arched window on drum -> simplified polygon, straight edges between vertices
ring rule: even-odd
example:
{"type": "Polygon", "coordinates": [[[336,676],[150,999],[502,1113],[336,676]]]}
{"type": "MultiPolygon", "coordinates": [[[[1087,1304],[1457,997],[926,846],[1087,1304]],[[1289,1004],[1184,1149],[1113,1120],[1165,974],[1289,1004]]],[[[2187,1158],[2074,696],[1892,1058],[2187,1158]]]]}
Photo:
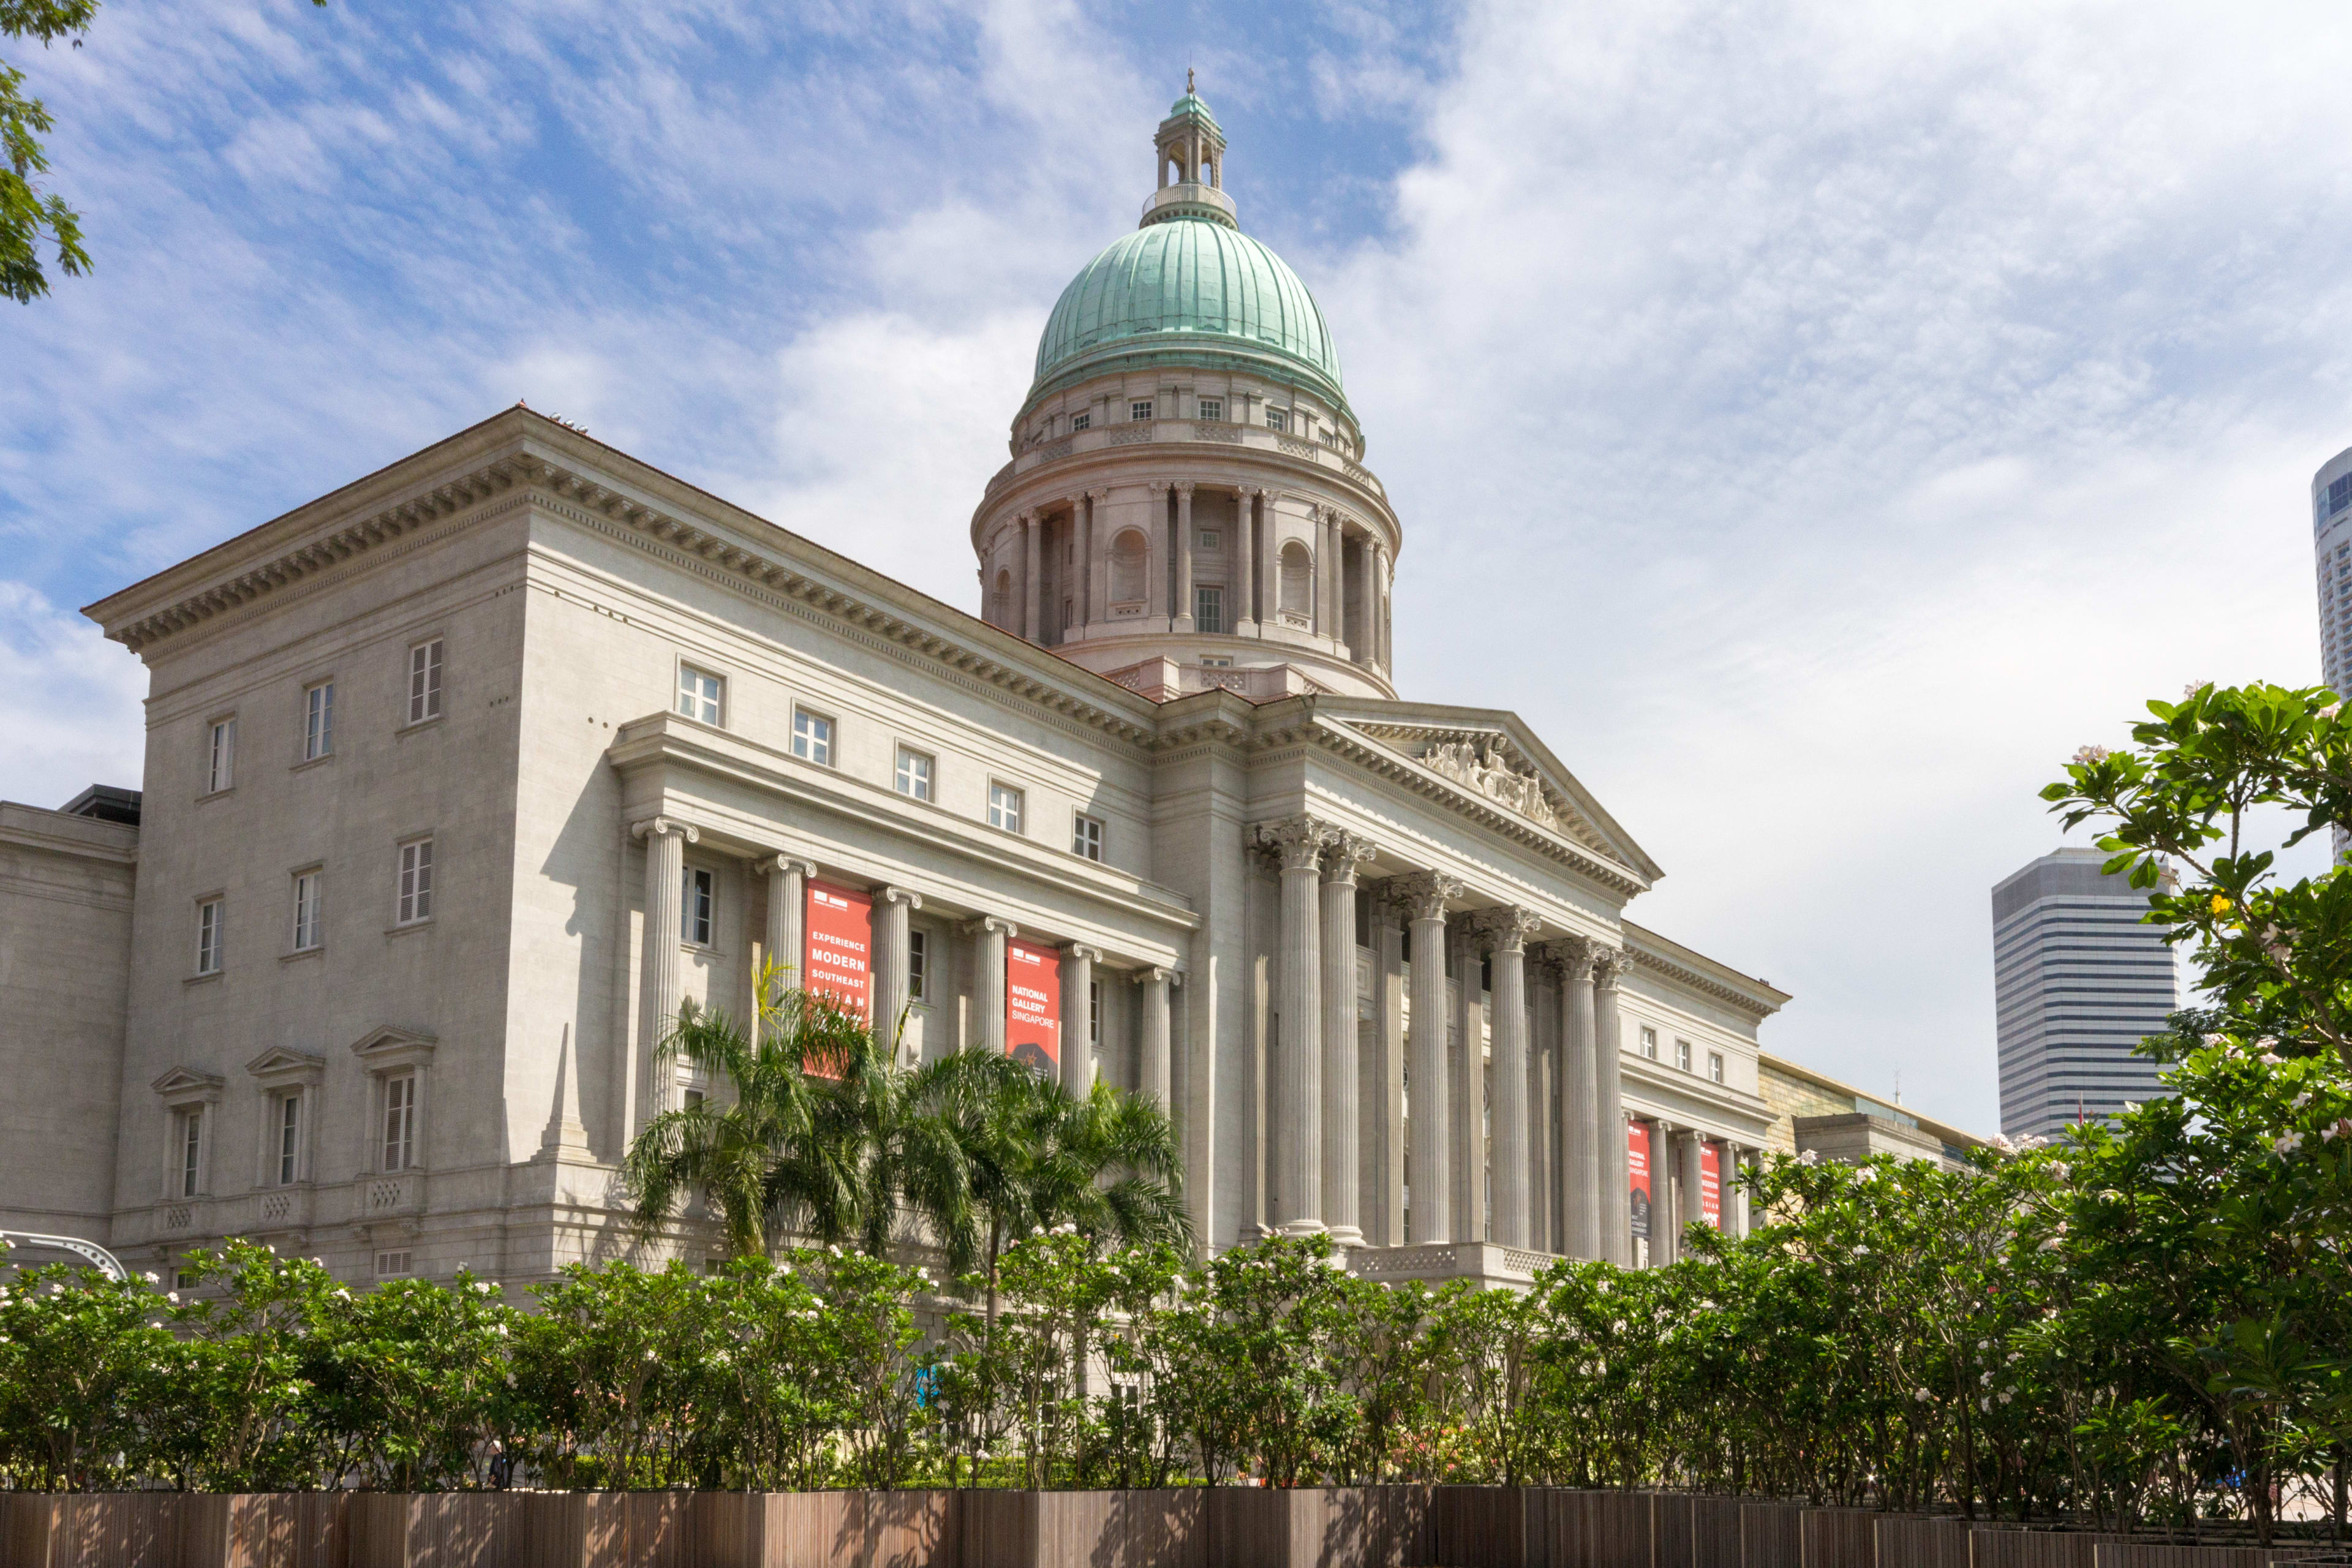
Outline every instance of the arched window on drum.
{"type": "Polygon", "coordinates": [[[1000,568],[995,579],[992,598],[992,609],[988,618],[992,624],[1005,629],[1013,629],[1013,579],[1009,569],[1000,568]]]}
{"type": "Polygon", "coordinates": [[[1278,604],[1280,612],[1286,617],[1297,617],[1302,624],[1311,614],[1312,554],[1304,542],[1294,539],[1283,546],[1279,559],[1278,604]]]}
{"type": "Polygon", "coordinates": [[[1110,572],[1109,597],[1114,612],[1134,613],[1141,610],[1147,593],[1149,543],[1142,531],[1130,528],[1120,532],[1112,542],[1109,564],[1110,572]]]}

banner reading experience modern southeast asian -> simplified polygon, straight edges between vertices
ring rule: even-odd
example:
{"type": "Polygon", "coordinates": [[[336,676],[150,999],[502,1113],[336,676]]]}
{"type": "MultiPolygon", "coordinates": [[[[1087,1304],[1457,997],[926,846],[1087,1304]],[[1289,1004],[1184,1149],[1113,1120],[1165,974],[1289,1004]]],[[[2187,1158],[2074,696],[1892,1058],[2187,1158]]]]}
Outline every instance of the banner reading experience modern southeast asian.
{"type": "Polygon", "coordinates": [[[1060,958],[1055,949],[1014,940],[1006,942],[1006,1038],[1008,1054],[1050,1078],[1057,1074],[1060,1050],[1060,958]]]}
{"type": "Polygon", "coordinates": [[[1650,1125],[1645,1121],[1635,1120],[1628,1122],[1628,1163],[1633,1236],[1646,1239],[1651,1234],[1651,1210],[1652,1192],[1650,1125]]]}
{"type": "Polygon", "coordinates": [[[1719,1230],[1723,1227],[1721,1144],[1709,1139],[1701,1144],[1700,1174],[1702,1216],[1707,1225],[1719,1230]]]}
{"type": "Polygon", "coordinates": [[[805,955],[802,985],[806,991],[828,996],[864,1019],[870,1012],[871,900],[867,894],[812,880],[807,884],[805,906],[805,955]]]}

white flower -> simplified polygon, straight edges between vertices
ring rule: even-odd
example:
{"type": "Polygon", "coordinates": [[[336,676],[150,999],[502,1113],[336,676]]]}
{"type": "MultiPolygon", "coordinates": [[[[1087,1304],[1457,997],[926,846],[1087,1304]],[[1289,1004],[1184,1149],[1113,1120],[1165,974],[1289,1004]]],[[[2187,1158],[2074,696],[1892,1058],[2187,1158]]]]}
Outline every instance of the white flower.
{"type": "Polygon", "coordinates": [[[2338,715],[2343,704],[2339,701],[2326,706],[2316,710],[2316,716],[2325,719],[2333,719],[2338,715]]]}
{"type": "Polygon", "coordinates": [[[160,1284],[160,1276],[153,1271],[144,1273],[143,1278],[146,1283],[152,1286],[160,1284]]]}
{"type": "Polygon", "coordinates": [[[1980,1382],[1982,1385],[1990,1387],[1993,1381],[1993,1374],[1990,1370],[1981,1374],[1980,1382]]]}
{"type": "Polygon", "coordinates": [[[1865,1258],[1870,1256],[1871,1250],[1866,1245],[1858,1245],[1853,1249],[1853,1256],[1859,1258],[1865,1258]]]}
{"type": "Polygon", "coordinates": [[[2048,1168],[2054,1179],[2062,1182],[2069,1179],[2070,1168],[2064,1162],[2053,1161],[2049,1164],[2048,1168]]]}
{"type": "Polygon", "coordinates": [[[1988,1413],[1991,1410],[1992,1405],[1990,1398],[1980,1398],[1979,1404],[1982,1410],[1988,1413]]]}
{"type": "Polygon", "coordinates": [[[1802,1152],[1801,1158],[1801,1163],[1809,1166],[1818,1164],[1820,1158],[1818,1151],[1809,1149],[1802,1152]]]}
{"type": "Polygon", "coordinates": [[[2283,1135],[2273,1142],[2273,1151],[2282,1155],[2289,1154],[2299,1149],[2303,1142],[2303,1136],[2300,1132],[2291,1131],[2283,1135]]]}
{"type": "Polygon", "coordinates": [[[2123,1105],[2123,1111],[2126,1114],[2136,1113],[2141,1108],[2138,1102],[2126,1101],[2123,1105]]]}
{"type": "Polygon", "coordinates": [[[175,1290],[166,1292],[166,1300],[174,1305],[179,1304],[181,1299],[179,1293],[175,1290]]]}
{"type": "Polygon", "coordinates": [[[1915,1399],[1918,1402],[1923,1404],[1930,1402],[1932,1396],[1927,1389],[1922,1387],[1915,1390],[1915,1399]]]}
{"type": "Polygon", "coordinates": [[[2006,1405],[2011,1402],[2013,1395],[2011,1391],[2004,1390],[1999,1394],[1998,1397],[2000,1404],[2006,1405]]]}
{"type": "Polygon", "coordinates": [[[2079,747],[2073,759],[2075,764],[2085,766],[2094,765],[2107,759],[2112,753],[2109,748],[2095,744],[2085,744],[2079,747]]]}

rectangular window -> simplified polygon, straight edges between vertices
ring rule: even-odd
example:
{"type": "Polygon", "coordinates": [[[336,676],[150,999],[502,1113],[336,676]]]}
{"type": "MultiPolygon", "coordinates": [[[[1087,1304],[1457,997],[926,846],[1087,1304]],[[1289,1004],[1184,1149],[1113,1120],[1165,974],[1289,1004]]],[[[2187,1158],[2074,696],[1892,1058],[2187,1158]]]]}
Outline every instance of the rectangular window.
{"type": "Polygon", "coordinates": [[[202,1107],[189,1107],[180,1113],[180,1135],[178,1141],[178,1167],[175,1184],[179,1195],[183,1197],[199,1196],[202,1171],[201,1162],[204,1129],[204,1112],[202,1107]]]}
{"type": "Polygon", "coordinates": [[[291,948],[298,952],[319,948],[321,942],[320,928],[322,873],[315,869],[297,874],[293,879],[293,911],[291,948]]]}
{"type": "Polygon", "coordinates": [[[1221,530],[1203,529],[1198,531],[1198,547],[1204,550],[1217,550],[1221,548],[1222,541],[1221,530]]]}
{"type": "Polygon", "coordinates": [[[278,1185],[290,1185],[296,1182],[299,1170],[301,1099],[299,1093],[290,1092],[278,1097],[275,1118],[277,1154],[276,1177],[278,1185]]]}
{"type": "Polygon", "coordinates": [[[801,709],[795,709],[793,722],[791,747],[793,755],[817,764],[830,766],[833,722],[830,719],[801,709]]]}
{"type": "Polygon", "coordinates": [[[1090,982],[1088,994],[1088,1042],[1098,1045],[1101,1038],[1101,985],[1099,982],[1090,982]]]}
{"type": "Polygon", "coordinates": [[[1140,400],[1130,402],[1130,421],[1149,421],[1154,418],[1154,405],[1151,400],[1140,400]]]}
{"type": "Polygon", "coordinates": [[[1265,412],[1265,422],[1268,428],[1276,432],[1287,432],[1289,426],[1287,410],[1269,407],[1265,412]]]}
{"type": "Polygon", "coordinates": [[[201,975],[219,973],[223,963],[224,901],[218,898],[201,901],[198,908],[198,937],[196,957],[196,973],[201,975]]]}
{"type": "Polygon", "coordinates": [[[398,1249],[394,1250],[379,1250],[374,1255],[374,1277],[380,1279],[407,1278],[413,1275],[413,1249],[398,1249]]]}
{"type": "Polygon", "coordinates": [[[1078,413],[1071,416],[1071,428],[1074,433],[1089,429],[1091,421],[1089,413],[1078,413]]]}
{"type": "Polygon", "coordinates": [[[990,826],[1017,834],[1022,831],[1024,795],[1020,789],[1002,784],[992,783],[989,789],[988,819],[990,826]]]}
{"type": "Polygon", "coordinates": [[[402,1173],[414,1165],[416,1100],[416,1078],[410,1072],[386,1078],[383,1082],[383,1171],[402,1173]]]}
{"type": "Polygon", "coordinates": [[[699,1108],[705,1103],[706,1097],[702,1090],[692,1089],[686,1089],[682,1094],[682,1104],[684,1109],[690,1111],[699,1108]]]}
{"type": "Polygon", "coordinates": [[[333,743],[332,731],[334,690],[333,683],[330,680],[305,689],[304,761],[315,760],[331,753],[333,743]]]}
{"type": "Polygon", "coordinates": [[[718,675],[681,663],[678,668],[677,713],[715,727],[722,722],[723,679],[718,675]]]}
{"type": "Polygon", "coordinates": [[[695,945],[709,946],[713,942],[714,875],[709,869],[688,868],[684,872],[681,939],[695,945]]]}
{"type": "Polygon", "coordinates": [[[916,1003],[927,1000],[928,943],[926,931],[917,929],[909,931],[908,971],[908,998],[916,1003]]]}
{"type": "Polygon", "coordinates": [[[1104,824],[1101,820],[1079,812],[1074,816],[1074,853],[1084,858],[1097,862],[1103,859],[1104,824]]]}
{"type": "Polygon", "coordinates": [[[1205,422],[1222,421],[1224,417],[1223,400],[1204,398],[1199,402],[1199,418],[1205,422]]]}
{"type": "Polygon", "coordinates": [[[214,721],[210,726],[206,793],[214,793],[229,788],[233,785],[236,736],[236,721],[233,716],[214,721]]]}
{"type": "Polygon", "coordinates": [[[918,800],[929,801],[933,799],[933,760],[929,755],[901,746],[897,753],[896,785],[898,792],[918,800]]]}
{"type": "Polygon", "coordinates": [[[1196,585],[1194,614],[1196,632],[1220,634],[1224,631],[1223,587],[1212,585],[1196,585]]]}
{"type": "Polygon", "coordinates": [[[1691,1044],[1687,1040],[1677,1039],[1675,1043],[1675,1065],[1678,1069],[1686,1072],[1692,1071],[1693,1055],[1691,1044]]]}
{"type": "Polygon", "coordinates": [[[173,1288],[182,1290],[191,1290],[200,1288],[200,1278],[196,1270],[190,1269],[174,1269],[173,1274],[173,1288]]]}
{"type": "Polygon", "coordinates": [[[1709,1081],[1718,1084],[1725,1083],[1725,1059],[1720,1052],[1710,1052],[1707,1058],[1709,1081]]]}
{"type": "Polygon", "coordinates": [[[409,656],[407,723],[415,724],[441,716],[443,641],[436,638],[411,647],[409,656]]]}
{"type": "Polygon", "coordinates": [[[433,905],[434,842],[430,837],[409,842],[399,847],[396,910],[396,924],[408,925],[432,918],[433,905]]]}
{"type": "Polygon", "coordinates": [[[1640,1031],[1641,1055],[1645,1058],[1654,1060],[1658,1058],[1658,1038],[1655,1029],[1648,1026],[1643,1026],[1640,1031]]]}

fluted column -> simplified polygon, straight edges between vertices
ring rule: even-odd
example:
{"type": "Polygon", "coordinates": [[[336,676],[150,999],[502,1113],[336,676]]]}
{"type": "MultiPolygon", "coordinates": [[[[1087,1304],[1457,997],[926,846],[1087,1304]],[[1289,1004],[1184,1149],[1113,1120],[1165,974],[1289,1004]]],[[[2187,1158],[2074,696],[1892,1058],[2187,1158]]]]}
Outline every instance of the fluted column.
{"type": "Polygon", "coordinates": [[[1526,1001],[1525,942],[1541,924],[1534,912],[1510,906],[1482,911],[1479,927],[1492,953],[1492,1123],[1495,1242],[1522,1249],[1531,1245],[1529,1182],[1531,1173],[1528,1110],[1528,1031],[1526,1001]]]}
{"type": "Polygon", "coordinates": [[[1278,992],[1279,1059],[1275,1113],[1282,1136],[1273,1216],[1276,1228],[1285,1235],[1302,1236],[1322,1232],[1321,1005],[1318,886],[1323,854],[1331,829],[1313,817],[1298,816],[1261,827],[1261,837],[1278,856],[1280,881],[1278,992]]]}
{"type": "Polygon", "coordinates": [[[1359,1189],[1360,1150],[1360,1091],[1357,990],[1355,981],[1355,904],[1359,868],[1376,853],[1370,842],[1353,833],[1334,832],[1324,859],[1321,912],[1321,1016],[1322,1217],[1338,1246],[1352,1247],[1363,1245],[1359,1189]]]}
{"type": "Polygon", "coordinates": [[[1339,529],[1336,512],[1328,508],[1317,508],[1317,545],[1315,569],[1315,627],[1317,634],[1338,641],[1343,635],[1339,599],[1334,588],[1339,529]]]}
{"type": "Polygon", "coordinates": [[[1563,1170],[1559,1184],[1566,1224],[1565,1246],[1570,1256],[1589,1260],[1606,1258],[1603,1240],[1604,1177],[1601,1166],[1602,1138],[1595,1056],[1594,945],[1583,937],[1570,937],[1549,944],[1560,974],[1562,1088],[1560,1110],[1563,1170]]]}
{"type": "Polygon", "coordinates": [[[1141,1010],[1140,1051],[1139,1086],[1143,1094],[1154,1098],[1162,1110],[1172,1113],[1171,1038],[1171,969],[1156,967],[1139,971],[1136,977],[1141,1010]]]}
{"type": "Polygon", "coordinates": [[[1255,635],[1257,628],[1255,596],[1255,511],[1262,490],[1244,487],[1236,492],[1236,535],[1230,556],[1236,578],[1234,616],[1232,630],[1240,635],[1255,635]]]}
{"type": "Polygon", "coordinates": [[[1084,493],[1070,498],[1074,569],[1073,616],[1065,634],[1066,639],[1080,635],[1092,619],[1092,510],[1090,499],[1084,493]]]}
{"type": "Polygon", "coordinates": [[[1391,569],[1387,548],[1382,544],[1375,546],[1374,556],[1375,571],[1372,595],[1376,662],[1383,671],[1392,670],[1392,658],[1391,616],[1386,613],[1389,593],[1391,569]]]}
{"type": "Polygon", "coordinates": [[[1487,1187],[1489,1174],[1487,1083],[1484,989],[1481,984],[1482,950],[1473,915],[1457,920],[1452,931],[1455,986],[1450,1101],[1452,1119],[1450,1151],[1453,1163],[1453,1241],[1478,1243],[1486,1239],[1488,1214],[1487,1187]]]}
{"type": "Polygon", "coordinates": [[[1360,543],[1360,578],[1358,598],[1360,616],[1359,636],[1352,647],[1356,662],[1368,667],[1378,666],[1378,609],[1379,598],[1375,542],[1368,531],[1360,543]]]}
{"type": "Polygon", "coordinates": [[[1023,536],[1024,581],[1021,635],[1031,641],[1041,640],[1042,624],[1040,616],[1041,564],[1040,521],[1034,511],[1024,511],[1018,516],[1023,536]]]}
{"type": "Polygon", "coordinates": [[[675,1070],[660,1060],[661,1043],[677,1024],[682,995],[683,848],[699,838],[696,827],[672,818],[655,816],[632,825],[630,832],[646,844],[643,938],[641,954],[639,1050],[644,1088],[639,1125],[675,1107],[675,1070]]]}
{"type": "Polygon", "coordinates": [[[1149,533],[1154,546],[1148,552],[1146,616],[1158,616],[1165,625],[1172,625],[1171,597],[1173,542],[1168,501],[1169,481],[1150,481],[1148,487],[1151,499],[1152,523],[1149,533]]]}
{"type": "Polygon", "coordinates": [[[1196,535],[1192,524],[1192,507],[1194,487],[1192,481],[1179,481],[1175,486],[1177,514],[1172,564],[1175,574],[1175,631],[1187,632],[1194,630],[1193,582],[1196,535]]]}
{"type": "Polygon", "coordinates": [[[895,1059],[898,1059],[904,1023],[910,998],[910,913],[922,903],[919,895],[903,888],[886,886],[874,889],[873,1027],[877,1040],[889,1047],[895,1059]]]}
{"type": "Polygon", "coordinates": [[[1391,879],[1391,889],[1409,917],[1411,941],[1409,1066],[1406,1090],[1409,1117],[1408,1176],[1411,1196],[1410,1241],[1419,1244],[1452,1239],[1447,1031],[1448,1015],[1445,978],[1446,903],[1465,891],[1463,882],[1438,872],[1422,872],[1391,879]]]}
{"type": "Polygon", "coordinates": [[[979,1013],[977,1036],[981,1047],[997,1056],[1006,1052],[1006,942],[1018,934],[1018,927],[1005,919],[992,916],[971,922],[967,928],[978,940],[976,1003],[979,1013]]]}
{"type": "Polygon", "coordinates": [[[1679,1152],[1682,1194],[1680,1220],[1683,1226],[1704,1221],[1703,1165],[1704,1147],[1706,1141],[1703,1133],[1695,1130],[1685,1133],[1679,1152]]]}
{"type": "Polygon", "coordinates": [[[1373,1060],[1360,1064],[1360,1078],[1368,1100],[1360,1109],[1366,1142],[1360,1163],[1360,1220],[1369,1246],[1396,1246],[1404,1244],[1404,1068],[1406,1046],[1402,916],[1391,883],[1375,889],[1370,906],[1370,937],[1375,1023],[1373,1060]]]}
{"type": "Polygon", "coordinates": [[[1593,1001],[1596,1121],[1601,1144],[1598,1153],[1601,1192],[1600,1206],[1601,1257],[1622,1267],[1632,1262],[1627,1164],[1627,1135],[1622,1086],[1619,981],[1629,961],[1622,949],[1600,949],[1595,952],[1593,1001]]]}
{"type": "Polygon", "coordinates": [[[1085,570],[1089,608],[1087,619],[1089,626],[1106,619],[1108,602],[1108,542],[1100,515],[1100,505],[1108,493],[1105,489],[1092,489],[1085,492],[1088,521],[1087,559],[1085,570]]]}
{"type": "Polygon", "coordinates": [[[1556,1254],[1563,1250],[1559,1203],[1558,1120],[1553,1110],[1558,1085],[1559,996],[1556,968],[1541,947],[1529,949],[1529,1046],[1528,1119],[1530,1156],[1530,1226],[1536,1248],[1556,1254]]]}
{"type": "Polygon", "coordinates": [[[765,959],[775,967],[772,982],[773,994],[765,1000],[772,1002],[784,991],[803,988],[803,922],[805,905],[805,879],[815,875],[814,864],[789,855],[763,858],[759,864],[767,875],[768,902],[765,928],[765,959]]]}
{"type": "Polygon", "coordinates": [[[1062,948],[1061,990],[1063,1020],[1060,1062],[1063,1087],[1074,1097],[1083,1098],[1090,1092],[1095,1080],[1091,996],[1095,963],[1102,957],[1098,951],[1081,943],[1068,943],[1062,948]]]}
{"type": "Polygon", "coordinates": [[[1258,543],[1258,574],[1259,591],[1263,600],[1260,630],[1262,636],[1265,624],[1280,624],[1279,531],[1277,515],[1278,493],[1270,489],[1259,491],[1259,510],[1262,525],[1258,543]]]}

